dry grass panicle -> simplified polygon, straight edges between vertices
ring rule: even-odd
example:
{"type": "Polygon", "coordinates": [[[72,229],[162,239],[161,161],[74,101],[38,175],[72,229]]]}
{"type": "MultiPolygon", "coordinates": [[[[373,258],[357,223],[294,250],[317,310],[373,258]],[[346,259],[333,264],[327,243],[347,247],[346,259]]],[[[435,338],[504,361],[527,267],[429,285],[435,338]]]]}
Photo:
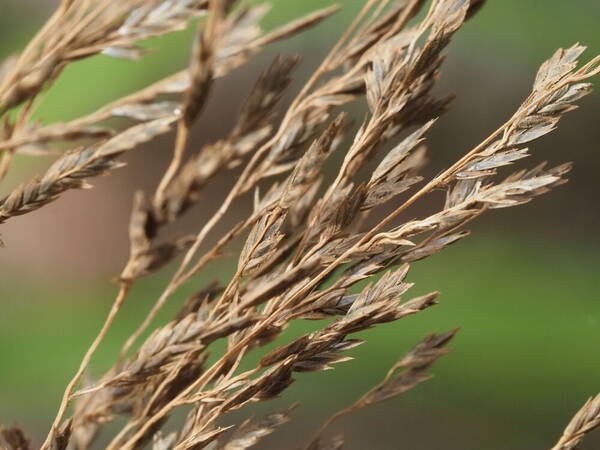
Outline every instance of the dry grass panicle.
{"type": "MultiPolygon", "coordinates": [[[[154,192],[135,194],[129,228],[130,251],[119,276],[119,292],[103,325],[68,385],[42,449],[87,449],[117,416],[125,417],[106,448],[127,450],[152,446],[155,450],[212,449],[238,450],[251,447],[290,420],[293,408],[236,424],[227,423],[226,413],[282,395],[300,372],[319,372],[351,359],[345,352],[364,343],[352,337],[355,333],[426,310],[436,304],[437,293],[412,297],[408,265],[433,255],[468,235],[467,224],[489,210],[524,204],[564,183],[571,164],[547,168],[544,164],[502,175],[508,167],[528,156],[532,142],[554,130],[563,115],[592,90],[587,80],[600,72],[600,56],[580,65],[581,45],[558,51],[540,67],[530,94],[505,123],[431,180],[420,174],[427,160],[426,135],[450,105],[450,97],[433,93],[452,36],[485,5],[483,0],[367,0],[353,22],[280,116],[279,103],[289,88],[298,57],[278,57],[266,68],[242,105],[228,135],[197,150],[186,152],[190,128],[198,121],[214,84],[270,44],[302,32],[330,17],[338,8],[323,9],[264,34],[259,25],[269,6],[224,0],[122,1],[98,0],[64,1],[19,57],[7,61],[0,72],[0,113],[4,118],[0,139],[0,178],[9,171],[13,157],[33,147],[41,154],[54,153],[56,142],[72,146],[40,177],[22,184],[0,202],[0,223],[43,207],[69,189],[89,187],[87,180],[120,167],[119,155],[175,128],[172,158],[154,192]],[[70,122],[41,125],[30,120],[39,94],[51,86],[70,62],[98,54],[127,59],[144,58],[137,41],[183,28],[191,19],[199,19],[197,35],[191,47],[189,68],[70,122]],[[83,386],[81,381],[95,353],[138,279],[155,273],[174,261],[178,267],[104,376],[83,386]],[[232,276],[226,283],[199,287],[170,322],[156,327],[142,343],[138,342],[161,309],[181,286],[194,283],[193,277],[237,239],[245,239],[232,276]],[[241,173],[213,216],[192,235],[169,239],[162,234],[197,203],[205,186],[217,175],[241,166],[241,173]],[[242,196],[254,192],[253,211],[207,247],[205,239],[242,196]],[[279,344],[267,354],[261,348],[277,339],[293,320],[323,320],[320,330],[279,344]],[[400,223],[395,219],[421,199],[442,189],[446,200],[428,215],[400,223]],[[367,216],[402,193],[406,198],[374,226],[365,226],[367,216]],[[367,113],[356,127],[345,117],[344,108],[356,99],[365,101],[367,113]],[[161,430],[176,409],[190,408],[182,427],[167,434],[161,430]],[[344,154],[334,179],[326,179],[323,166],[334,152],[344,154]],[[217,340],[226,341],[226,349],[209,364],[208,353],[217,340]],[[106,118],[128,117],[130,125],[123,129],[108,127],[106,118]],[[251,351],[262,355],[255,367],[240,369],[251,351]],[[375,159],[375,168],[363,182],[359,173],[375,159]],[[358,293],[352,288],[364,279],[373,281],[358,293]],[[15,115],[6,112],[22,105],[15,115]]],[[[429,369],[445,353],[455,331],[427,336],[392,367],[381,383],[323,423],[306,449],[342,449],[343,437],[329,439],[324,433],[332,422],[359,409],[396,397],[430,378],[429,369]]],[[[598,398],[587,403],[571,422],[555,449],[574,449],[585,433],[598,426],[598,398]]],[[[24,432],[17,428],[2,429],[3,441],[12,449],[32,448],[24,432]]]]}
{"type": "Polygon", "coordinates": [[[551,450],[573,450],[577,448],[587,433],[600,426],[600,394],[595,397],[589,399],[570,421],[557,444],[551,450]]]}

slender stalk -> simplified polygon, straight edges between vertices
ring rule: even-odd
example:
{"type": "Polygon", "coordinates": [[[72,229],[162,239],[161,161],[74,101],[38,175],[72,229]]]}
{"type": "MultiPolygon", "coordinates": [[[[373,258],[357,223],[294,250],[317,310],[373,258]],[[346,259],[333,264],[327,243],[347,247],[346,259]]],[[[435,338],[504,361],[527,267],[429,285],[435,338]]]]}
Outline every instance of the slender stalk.
{"type": "Polygon", "coordinates": [[[309,444],[305,448],[306,450],[310,448],[314,444],[316,443],[325,430],[335,422],[344,416],[352,413],[357,409],[355,405],[351,406],[338,411],[332,415],[326,420],[324,421],[314,434],[312,439],[309,444]]]}
{"type": "Polygon", "coordinates": [[[189,134],[189,129],[184,120],[180,120],[178,124],[175,144],[173,156],[171,161],[160,182],[155,195],[154,203],[159,207],[164,199],[166,189],[172,181],[180,167],[182,163],[185,149],[189,134]]]}
{"type": "Polygon", "coordinates": [[[91,359],[112,325],[126,298],[130,288],[130,284],[126,281],[122,281],[120,285],[119,293],[109,312],[109,313],[100,331],[86,352],[75,375],[68,384],[63,394],[57,414],[54,420],[49,433],[41,447],[42,450],[46,450],[50,448],[66,412],[73,393],[89,365],[91,359]]]}

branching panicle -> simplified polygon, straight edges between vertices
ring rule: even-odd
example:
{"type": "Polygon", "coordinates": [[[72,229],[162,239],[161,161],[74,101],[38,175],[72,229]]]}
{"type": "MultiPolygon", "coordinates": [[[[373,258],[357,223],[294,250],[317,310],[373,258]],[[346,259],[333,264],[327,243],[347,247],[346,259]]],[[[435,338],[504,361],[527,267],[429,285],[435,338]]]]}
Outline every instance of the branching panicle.
{"type": "MultiPolygon", "coordinates": [[[[323,9],[264,34],[259,25],[269,6],[239,4],[228,0],[81,0],[65,0],[20,56],[0,65],[0,179],[6,175],[14,157],[22,153],[54,155],[56,142],[69,146],[41,176],[14,189],[0,203],[0,222],[40,209],[71,189],[88,187],[88,180],[121,166],[120,155],[176,128],[172,159],[154,193],[135,193],[129,227],[130,252],[118,279],[119,292],[103,325],[64,392],[59,409],[42,449],[89,449],[100,432],[116,431],[106,448],[130,450],[152,445],[153,450],[213,449],[236,450],[250,448],[289,420],[292,408],[235,426],[225,423],[230,412],[283,395],[295,380],[351,360],[351,350],[365,342],[352,335],[426,310],[436,304],[438,292],[406,300],[411,287],[409,266],[468,236],[467,224],[490,210],[524,204],[564,183],[571,164],[547,168],[545,164],[504,175],[504,171],[528,157],[534,141],[554,130],[564,114],[576,108],[576,102],[591,92],[590,78],[600,73],[600,56],[581,66],[582,45],[560,50],[540,67],[531,93],[508,121],[436,176],[426,181],[421,170],[427,161],[426,136],[450,103],[450,95],[437,96],[435,87],[452,37],[484,5],[485,0],[432,0],[426,14],[418,15],[427,2],[420,0],[367,0],[348,29],[287,106],[278,108],[289,92],[298,57],[278,57],[264,70],[234,119],[226,136],[186,153],[192,126],[205,120],[202,113],[213,85],[268,45],[309,29],[337,11],[337,6],[323,9]],[[199,22],[188,68],[68,123],[42,124],[32,120],[38,96],[53,85],[68,63],[99,54],[128,59],[144,57],[137,41],[184,28],[192,18],[199,22]],[[151,275],[175,261],[177,268],[140,324],[124,344],[110,371],[80,387],[92,358],[140,277],[151,275]],[[182,286],[197,282],[196,275],[238,239],[240,246],[231,279],[196,289],[171,320],[149,329],[162,308],[182,286]],[[165,231],[200,202],[204,189],[215,177],[239,167],[233,186],[213,214],[190,235],[167,238],[165,231]],[[254,193],[253,209],[207,247],[208,237],[246,194],[254,193]],[[437,190],[444,191],[447,198],[426,215],[400,220],[411,207],[437,190]],[[307,319],[320,321],[317,330],[285,341],[282,337],[291,323],[307,319]],[[367,115],[355,128],[343,110],[359,98],[366,103],[367,115]],[[166,434],[161,430],[176,409],[190,407],[183,426],[166,434]],[[374,225],[366,219],[395,197],[400,203],[374,225]],[[335,163],[334,152],[342,156],[331,180],[326,166],[335,163]],[[124,117],[125,128],[118,128],[106,119],[124,117]],[[256,366],[248,364],[250,352],[260,353],[256,366]],[[215,352],[217,340],[223,342],[226,350],[215,352]],[[274,349],[265,353],[264,346],[273,341],[274,349]],[[359,291],[356,283],[370,282],[359,291]],[[7,112],[21,104],[17,114],[7,112]]],[[[322,432],[335,420],[353,411],[393,398],[429,379],[430,366],[445,353],[456,330],[428,336],[394,365],[380,384],[325,422],[306,449],[342,449],[343,438],[325,439],[322,432]]],[[[591,399],[570,423],[554,450],[574,449],[587,432],[599,426],[599,399],[591,399]]],[[[24,432],[15,427],[1,429],[4,442],[13,449],[32,448],[24,432]]]]}

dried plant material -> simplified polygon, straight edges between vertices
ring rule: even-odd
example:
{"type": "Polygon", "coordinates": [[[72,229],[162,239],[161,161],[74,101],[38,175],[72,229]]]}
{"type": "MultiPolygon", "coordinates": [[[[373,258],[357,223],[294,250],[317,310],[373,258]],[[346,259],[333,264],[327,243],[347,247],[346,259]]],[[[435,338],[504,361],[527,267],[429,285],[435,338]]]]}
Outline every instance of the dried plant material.
{"type": "Polygon", "coordinates": [[[224,450],[243,450],[252,447],[258,443],[260,439],[274,432],[277,427],[289,422],[291,413],[296,406],[293,406],[285,410],[270,414],[257,420],[253,419],[248,419],[237,428],[232,436],[223,444],[216,448],[224,450]]]}
{"type": "Polygon", "coordinates": [[[415,387],[420,383],[429,379],[431,377],[426,372],[433,363],[440,357],[450,352],[443,347],[453,338],[457,330],[452,331],[438,335],[433,334],[428,336],[408,353],[392,367],[382,382],[370,391],[365,394],[355,405],[359,408],[390,399],[407,391],[415,387]]]}
{"type": "Polygon", "coordinates": [[[177,437],[177,433],[171,433],[165,436],[159,430],[153,437],[152,450],[171,450],[176,442],[177,437]]]}
{"type": "Polygon", "coordinates": [[[330,441],[325,441],[318,439],[312,442],[307,448],[307,450],[340,450],[344,448],[344,440],[342,436],[337,436],[330,441]]]}
{"type": "Polygon", "coordinates": [[[185,93],[183,104],[183,119],[188,127],[196,118],[205,103],[213,78],[213,60],[214,48],[217,46],[220,39],[221,25],[225,11],[223,11],[224,2],[209,2],[212,6],[206,26],[199,31],[195,40],[189,69],[189,73],[190,85],[185,93]]]}
{"type": "Polygon", "coordinates": [[[259,270],[268,260],[272,258],[277,249],[277,247],[284,237],[281,230],[285,217],[280,211],[276,210],[269,214],[265,215],[255,226],[251,232],[241,252],[238,269],[242,275],[248,275],[259,270]]]}
{"type": "Polygon", "coordinates": [[[600,426],[600,395],[589,399],[568,424],[557,444],[551,450],[573,450],[577,448],[587,433],[592,431],[600,426]]]}
{"type": "Polygon", "coordinates": [[[224,170],[238,166],[246,155],[256,149],[271,133],[274,110],[291,79],[291,73],[297,62],[297,58],[276,58],[271,65],[261,76],[240,110],[238,121],[228,138],[207,146],[184,163],[179,174],[167,189],[163,201],[155,204],[154,216],[159,223],[172,222],[194,204],[198,197],[200,190],[217,174],[224,170]]]}
{"type": "Polygon", "coordinates": [[[453,233],[434,239],[408,252],[402,257],[402,261],[407,262],[414,262],[437,253],[446,247],[469,235],[469,231],[460,231],[462,232],[453,233]]]}
{"type": "Polygon", "coordinates": [[[417,148],[423,138],[422,137],[432,125],[434,122],[429,122],[418,130],[406,138],[389,152],[374,171],[367,185],[367,195],[362,207],[364,209],[369,209],[390,199],[394,196],[398,195],[410,188],[414,184],[419,182],[423,179],[419,176],[413,175],[425,164],[424,147],[420,152],[417,148]]]}
{"type": "MultiPolygon", "coordinates": [[[[357,343],[344,340],[347,335],[381,323],[397,320],[434,304],[435,293],[399,305],[391,299],[397,282],[387,284],[387,279],[355,298],[344,296],[343,291],[357,281],[384,269],[403,256],[410,260],[430,255],[466,234],[457,229],[491,207],[506,206],[522,203],[563,182],[562,175],[569,169],[565,165],[545,172],[542,168],[518,173],[497,184],[457,179],[456,175],[477,157],[508,151],[502,149],[503,141],[515,145],[510,139],[513,126],[521,121],[520,113],[500,129],[507,132],[499,143],[490,146],[502,132],[497,132],[434,180],[428,183],[382,222],[370,231],[351,238],[341,252],[335,252],[333,258],[327,257],[335,246],[327,246],[327,241],[344,240],[343,230],[350,225],[364,200],[365,186],[354,187],[349,179],[374,153],[374,140],[390,139],[401,127],[398,122],[390,120],[384,108],[393,108],[400,118],[402,109],[409,103],[399,97],[385,100],[385,104],[372,104],[373,121],[362,126],[346,156],[338,177],[332,186],[344,188],[336,192],[331,187],[317,205],[318,213],[309,217],[307,230],[314,238],[302,238],[294,260],[286,267],[245,283],[253,291],[263,277],[267,284],[260,294],[238,301],[237,293],[244,292],[244,283],[238,276],[233,279],[215,306],[217,318],[231,313],[223,305],[232,304],[236,313],[264,304],[263,318],[235,339],[229,339],[228,351],[194,383],[145,423],[130,440],[119,445],[132,446],[156,423],[186,397],[202,399],[201,391],[215,376],[221,376],[213,389],[223,392],[231,389],[231,375],[248,349],[270,341],[291,318],[335,311],[344,315],[322,330],[281,348],[261,361],[267,368],[263,375],[253,378],[254,370],[237,378],[235,391],[202,408],[214,411],[201,421],[203,429],[209,429],[219,415],[231,410],[239,409],[249,402],[262,401],[281,394],[293,381],[293,372],[328,370],[334,364],[348,359],[339,352],[357,343]],[[468,193],[470,197],[452,197],[442,210],[424,219],[413,221],[387,231],[382,230],[392,219],[426,193],[444,185],[453,193],[468,193]],[[338,265],[354,260],[359,273],[350,269],[326,291],[314,290],[338,265]],[[426,232],[432,233],[421,245],[405,239],[426,232]],[[309,262],[313,263],[301,277],[290,276],[294,271],[309,262]],[[332,230],[319,236],[311,234],[320,229],[332,230]],[[471,185],[470,189],[457,189],[458,183],[471,185]],[[333,223],[319,229],[324,219],[333,223]],[[385,132],[378,131],[383,124],[385,132]]],[[[431,29],[431,35],[409,69],[414,75],[434,72],[424,72],[423,61],[429,60],[460,24],[466,12],[466,3],[458,3],[452,7],[449,3],[441,2],[434,5],[423,29],[431,29]]],[[[259,168],[281,165],[283,155],[300,165],[303,159],[294,157],[290,150],[303,139],[306,128],[296,129],[282,141],[275,138],[273,147],[264,147],[265,161],[259,168]]],[[[489,170],[523,156],[524,151],[507,158],[485,163],[483,170],[489,170]]],[[[217,220],[238,192],[234,189],[234,193],[215,217],[217,220]]],[[[528,99],[529,103],[542,103],[548,97],[528,99]]],[[[284,189],[275,189],[270,195],[283,195],[284,189]]],[[[584,68],[586,78],[595,71],[584,68]]],[[[209,227],[200,231],[199,238],[203,238],[209,227]]],[[[402,68],[406,60],[399,57],[398,63],[402,68]]],[[[265,233],[268,227],[264,226],[255,230],[265,233]]],[[[261,177],[254,176],[248,180],[254,182],[261,177]]],[[[281,237],[280,247],[288,237],[281,237]]],[[[248,168],[256,169],[251,160],[248,168]]],[[[291,242],[298,238],[290,235],[291,242]]],[[[254,247],[260,239],[252,241],[254,247]]],[[[393,92],[403,92],[400,87],[393,92]]],[[[388,89],[383,81],[382,89],[388,89]]],[[[237,186],[246,186],[240,181],[237,186]]]]}
{"type": "Polygon", "coordinates": [[[175,447],[176,450],[193,450],[205,448],[209,444],[214,441],[231,427],[220,427],[209,431],[201,433],[192,434],[188,437],[187,437],[182,441],[178,443],[175,447]]]}
{"type": "Polygon", "coordinates": [[[171,117],[179,114],[179,104],[171,101],[159,101],[161,102],[149,103],[130,103],[115,107],[112,111],[112,115],[119,117],[125,117],[140,121],[145,121],[159,119],[165,117],[171,117]]]}
{"type": "Polygon", "coordinates": [[[33,448],[30,443],[30,440],[25,436],[24,431],[17,427],[6,428],[2,427],[0,430],[2,437],[11,450],[29,450],[33,448]]]}
{"type": "MultiPolygon", "coordinates": [[[[119,156],[176,127],[173,157],[153,195],[136,193],[129,225],[129,256],[118,278],[119,291],[106,319],[65,390],[53,424],[41,449],[90,449],[99,434],[106,433],[109,450],[131,450],[151,445],[154,450],[250,448],[289,419],[291,409],[236,425],[221,424],[228,413],[284,395],[289,386],[304,374],[325,371],[352,359],[347,352],[364,343],[353,334],[416,314],[436,305],[437,292],[410,299],[409,266],[470,235],[465,226],[489,210],[524,204],[564,183],[571,164],[548,168],[543,164],[505,176],[501,173],[528,157],[534,141],[554,130],[563,115],[592,90],[587,80],[600,72],[600,57],[580,66],[581,45],[557,51],[539,70],[531,93],[506,123],[432,179],[423,182],[426,135],[450,105],[451,96],[437,96],[435,88],[452,35],[485,4],[485,0],[367,0],[341,38],[279,116],[281,99],[288,93],[297,57],[277,57],[263,72],[241,106],[226,135],[185,156],[190,126],[203,120],[202,111],[213,85],[271,43],[297,34],[329,17],[338,7],[317,11],[265,34],[258,25],[269,6],[240,4],[227,0],[84,0],[77,2],[65,0],[22,54],[0,66],[0,180],[8,173],[12,160],[24,153],[53,155],[53,144],[89,140],[86,146],[61,154],[44,175],[13,190],[0,204],[0,222],[38,209],[70,189],[87,187],[87,180],[121,166],[119,156]],[[184,28],[190,19],[198,19],[198,31],[188,68],[70,122],[45,125],[31,120],[39,93],[51,86],[70,62],[97,54],[126,59],[144,58],[138,41],[184,28]],[[128,337],[110,370],[80,386],[92,358],[140,277],[153,275],[177,260],[177,268],[135,331],[128,337]],[[166,230],[199,202],[204,188],[217,176],[240,167],[233,186],[212,216],[189,236],[167,238],[166,230]],[[198,287],[168,323],[155,323],[159,312],[181,287],[192,283],[211,261],[225,256],[229,245],[239,239],[235,273],[229,280],[198,287]],[[241,198],[254,193],[253,209],[207,246],[207,238],[241,198]],[[444,191],[447,198],[428,213],[402,221],[403,213],[436,190],[444,191]],[[347,104],[364,97],[368,113],[356,127],[346,119],[347,104]],[[306,319],[318,321],[314,332],[284,340],[289,324],[306,319]],[[383,204],[403,193],[405,198],[380,221],[366,221],[383,204]],[[165,434],[164,427],[172,413],[188,405],[189,411],[183,425],[165,434]],[[343,155],[332,180],[324,168],[334,150],[343,155]],[[107,118],[126,118],[126,129],[107,125],[107,118]],[[255,366],[248,367],[248,354],[262,351],[255,366]],[[19,104],[23,106],[15,115],[6,112],[19,104]],[[264,353],[264,346],[275,341],[274,349],[264,353]],[[360,281],[369,282],[359,291],[354,290],[360,281]],[[374,167],[363,182],[361,172],[374,167]],[[214,352],[219,340],[225,350],[214,352]]],[[[320,435],[328,424],[349,412],[393,398],[427,380],[429,367],[443,354],[455,331],[427,337],[402,358],[376,387],[327,421],[307,448],[314,450],[341,449],[343,439],[323,440],[320,435]]],[[[574,448],[586,432],[597,426],[597,399],[590,401],[572,421],[556,449],[574,448]]],[[[14,428],[2,430],[4,439],[12,448],[30,448],[24,432],[14,428]]]]}
{"type": "Polygon", "coordinates": [[[419,384],[432,378],[426,372],[437,359],[451,351],[443,347],[455,336],[457,329],[438,335],[433,334],[428,336],[411,350],[392,367],[382,382],[366,393],[352,405],[336,413],[323,423],[312,442],[307,446],[307,450],[318,448],[318,444],[324,431],[334,422],[345,416],[365,407],[391,399],[415,387],[419,384]]]}
{"type": "Polygon", "coordinates": [[[69,420],[64,421],[54,439],[51,446],[52,450],[67,450],[70,442],[72,430],[72,419],[67,419],[69,420]]]}
{"type": "Polygon", "coordinates": [[[162,205],[166,190],[181,167],[183,157],[189,134],[190,127],[205,105],[211,88],[214,76],[214,55],[220,43],[224,28],[224,17],[226,13],[227,6],[225,1],[217,0],[209,0],[208,17],[205,26],[199,30],[192,51],[192,56],[189,66],[189,85],[185,91],[182,106],[182,115],[178,124],[173,156],[170,164],[165,171],[156,191],[154,201],[154,205],[162,205]]]}
{"type": "Polygon", "coordinates": [[[315,183],[322,170],[322,167],[325,161],[330,154],[341,131],[344,119],[342,114],[326,129],[319,139],[315,140],[295,166],[294,171],[290,174],[281,199],[281,206],[288,208],[300,201],[301,199],[315,183]]]}
{"type": "MultiPolygon", "coordinates": [[[[179,118],[182,108],[180,102],[162,101],[160,96],[187,92],[191,85],[188,71],[181,71],[137,92],[116,101],[87,116],[76,119],[68,123],[41,126],[32,131],[26,122],[32,111],[29,107],[24,109],[25,115],[20,123],[16,125],[8,137],[0,140],[0,152],[4,149],[11,151],[26,146],[61,141],[70,142],[91,136],[92,126],[112,117],[126,116],[138,120],[152,120],[162,117],[179,118]]],[[[294,35],[322,21],[334,12],[332,8],[311,15],[294,23],[293,26],[285,26],[263,35],[258,24],[268,9],[264,3],[251,7],[241,8],[229,14],[222,24],[221,37],[212,62],[212,74],[214,78],[220,78],[246,62],[266,45],[294,35]]],[[[175,2],[169,2],[158,8],[155,14],[148,4],[130,13],[134,24],[146,16],[151,24],[160,17],[170,17],[170,13],[163,16],[170,8],[181,13],[174,13],[179,24],[198,15],[193,12],[195,3],[199,5],[198,12],[202,12],[207,2],[179,0],[175,2]]],[[[102,134],[96,133],[98,138],[109,137],[115,133],[111,130],[103,130],[102,134]]],[[[123,57],[122,48],[111,47],[111,52],[118,51],[123,57]]],[[[16,64],[12,58],[5,66],[9,68],[16,64]]],[[[31,94],[37,96],[37,90],[31,94]]],[[[129,30],[132,36],[137,35],[129,30]]],[[[65,12],[60,10],[56,14],[65,12]]]]}
{"type": "Polygon", "coordinates": [[[264,37],[260,43],[263,45],[268,42],[273,42],[277,40],[285,39],[309,29],[337,12],[341,7],[334,5],[323,9],[315,11],[301,18],[295,20],[286,25],[275,30],[268,35],[264,37]]]}
{"type": "Polygon", "coordinates": [[[165,132],[173,120],[169,118],[156,120],[131,127],[120,134],[97,146],[72,151],[67,153],[54,163],[41,178],[32,180],[28,183],[21,185],[0,202],[0,222],[4,222],[11,217],[17,216],[39,208],[45,204],[55,200],[60,194],[69,189],[90,187],[86,180],[122,166],[116,159],[123,153],[142,143],[150,140],[157,135],[165,132]]]}
{"type": "Polygon", "coordinates": [[[49,22],[32,41],[0,85],[0,112],[3,112],[38,94],[48,82],[56,78],[68,62],[101,53],[119,58],[138,59],[143,53],[133,44],[137,41],[184,28],[188,20],[199,15],[206,7],[206,0],[178,0],[170,3],[154,1],[145,3],[140,0],[129,0],[118,4],[101,1],[78,8],[74,3],[63,2],[49,22]]]}

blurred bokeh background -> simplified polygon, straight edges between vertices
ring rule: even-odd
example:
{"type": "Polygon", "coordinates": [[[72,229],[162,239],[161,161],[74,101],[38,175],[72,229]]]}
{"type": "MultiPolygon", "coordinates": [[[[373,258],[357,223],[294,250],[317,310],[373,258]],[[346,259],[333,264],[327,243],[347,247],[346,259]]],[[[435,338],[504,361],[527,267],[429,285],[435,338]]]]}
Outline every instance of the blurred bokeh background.
{"type": "MultiPolygon", "coordinates": [[[[357,360],[338,365],[332,372],[302,375],[282,400],[261,407],[263,411],[302,399],[294,421],[264,442],[274,449],[295,444],[329,414],[342,407],[380,379],[396,358],[429,332],[463,327],[453,344],[454,351],[432,367],[435,378],[395,401],[360,412],[335,427],[348,435],[349,449],[521,449],[548,448],[569,418],[586,399],[600,390],[600,259],[598,175],[600,171],[600,94],[596,93],[582,101],[582,109],[568,115],[556,132],[535,143],[528,166],[547,159],[552,163],[575,161],[570,183],[528,205],[492,212],[472,227],[473,235],[430,260],[416,263],[410,275],[419,293],[441,290],[441,305],[401,322],[363,334],[368,343],[351,352],[357,360]]],[[[127,167],[93,182],[94,190],[68,193],[53,204],[3,225],[0,233],[6,247],[0,250],[0,423],[22,425],[38,440],[48,427],[64,387],[103,320],[116,291],[110,279],[119,272],[127,253],[127,223],[133,190],[155,186],[171,152],[172,136],[166,136],[129,155],[127,167]]],[[[587,57],[600,53],[600,3],[596,0],[491,0],[478,16],[464,27],[450,47],[438,90],[458,95],[450,112],[436,124],[429,141],[432,162],[427,173],[433,174],[476,144],[509,117],[529,91],[537,66],[558,47],[580,42],[589,46],[587,57]]],[[[73,64],[46,95],[36,115],[45,124],[73,118],[186,66],[193,29],[145,43],[155,51],[136,63],[97,57],[73,64]]],[[[273,47],[218,84],[208,109],[195,128],[190,151],[221,136],[231,124],[227,122],[260,72],[277,53],[301,53],[304,62],[296,74],[296,91],[360,6],[363,0],[341,0],[344,10],[309,33],[273,47]]],[[[50,13],[56,2],[39,0],[2,0],[0,7],[0,59],[20,50],[50,13]]],[[[100,374],[111,365],[115,352],[153,302],[166,280],[167,273],[141,281],[93,363],[92,374],[100,374]]],[[[198,207],[175,232],[195,229],[219,204],[232,180],[224,175],[206,191],[198,207]]],[[[276,0],[265,23],[266,29],[333,1],[325,0],[276,0]]],[[[232,259],[216,263],[174,298],[158,321],[166,321],[186,294],[214,279],[226,279],[233,269],[232,259]]],[[[50,159],[20,155],[9,178],[0,187],[2,194],[50,165],[50,159]]],[[[223,224],[232,223],[248,209],[242,201],[223,224]]],[[[583,448],[600,448],[600,436],[595,436],[583,448]]],[[[288,334],[300,333],[307,326],[299,323],[288,334]]]]}

